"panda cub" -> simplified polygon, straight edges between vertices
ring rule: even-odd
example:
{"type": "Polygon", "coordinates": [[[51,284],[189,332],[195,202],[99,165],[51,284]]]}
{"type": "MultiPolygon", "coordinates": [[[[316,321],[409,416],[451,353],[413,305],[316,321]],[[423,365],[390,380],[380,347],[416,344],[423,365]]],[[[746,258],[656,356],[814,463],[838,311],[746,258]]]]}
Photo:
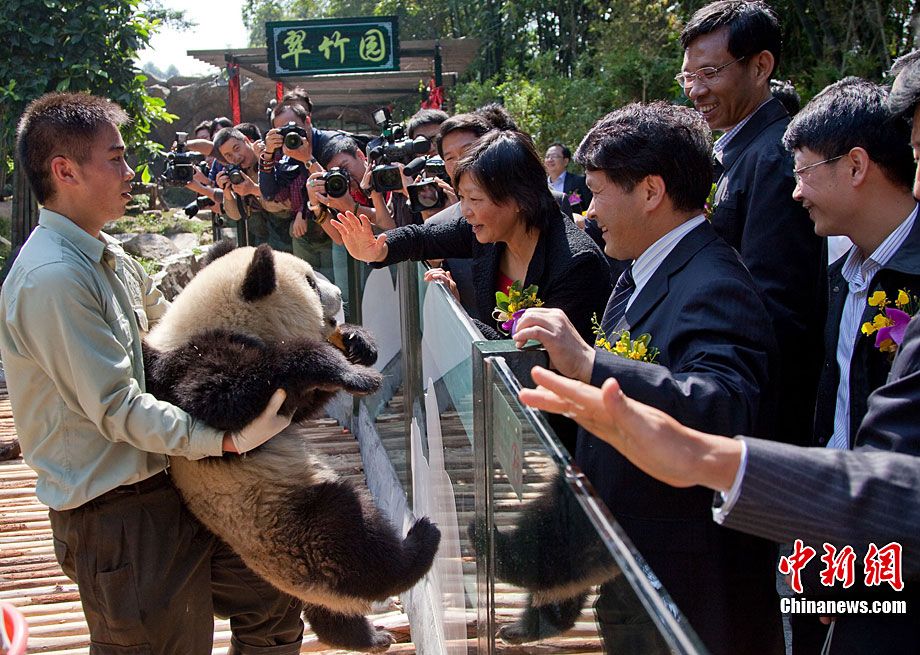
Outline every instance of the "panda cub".
{"type": "MultiPolygon", "coordinates": [[[[411,588],[429,570],[441,539],[439,531],[426,517],[417,521],[404,539],[375,507],[367,492],[340,477],[312,451],[306,438],[285,431],[250,453],[192,460],[170,457],[171,476],[188,507],[203,524],[229,544],[255,572],[282,590],[305,601],[304,614],[318,638],[331,646],[380,653],[394,641],[390,633],[372,626],[365,617],[372,603],[411,588]]],[[[218,243],[209,262],[178,297],[144,342],[147,391],[217,428],[234,432],[258,416],[277,387],[288,393],[281,411],[301,420],[317,415],[340,388],[352,394],[368,394],[379,388],[380,374],[367,366],[376,360],[376,348],[369,334],[358,326],[338,325],[334,317],[341,305],[340,289],[317,278],[309,264],[289,254],[273,251],[267,246],[238,248],[218,243]]]]}

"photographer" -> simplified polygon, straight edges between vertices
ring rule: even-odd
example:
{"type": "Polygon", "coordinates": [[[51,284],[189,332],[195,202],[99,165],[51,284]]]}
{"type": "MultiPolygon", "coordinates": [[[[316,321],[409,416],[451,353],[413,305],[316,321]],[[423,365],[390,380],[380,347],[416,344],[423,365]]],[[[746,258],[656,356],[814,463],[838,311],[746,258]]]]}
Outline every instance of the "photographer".
{"type": "Polygon", "coordinates": [[[328,142],[327,134],[317,130],[310,130],[309,116],[300,104],[275,106],[271,113],[272,129],[267,132],[265,138],[265,149],[260,156],[259,185],[264,198],[288,204],[294,216],[291,228],[293,254],[309,263],[314,268],[332,281],[333,277],[332,239],[338,239],[338,234],[329,226],[310,219],[305,190],[305,184],[312,171],[320,171],[321,167],[312,155],[313,149],[309,144],[311,132],[321,142],[328,142]]]}
{"type": "Polygon", "coordinates": [[[331,139],[321,154],[321,168],[326,169],[312,173],[307,181],[308,201],[308,208],[320,224],[324,223],[327,214],[350,211],[357,214],[365,215],[373,224],[377,225],[377,212],[372,206],[372,201],[358,183],[364,179],[367,169],[367,158],[355,139],[348,135],[340,134],[331,139]],[[327,170],[337,169],[347,177],[348,191],[339,195],[327,194],[326,183],[327,170]]]}
{"type": "Polygon", "coordinates": [[[242,132],[236,128],[223,128],[215,136],[214,145],[219,161],[228,167],[216,174],[216,183],[224,191],[224,210],[232,220],[248,219],[248,232],[250,245],[269,244],[272,248],[286,252],[292,252],[292,241],[290,233],[291,211],[285,204],[264,198],[258,185],[254,180],[258,180],[258,161],[262,148],[257,146],[242,132]]]}

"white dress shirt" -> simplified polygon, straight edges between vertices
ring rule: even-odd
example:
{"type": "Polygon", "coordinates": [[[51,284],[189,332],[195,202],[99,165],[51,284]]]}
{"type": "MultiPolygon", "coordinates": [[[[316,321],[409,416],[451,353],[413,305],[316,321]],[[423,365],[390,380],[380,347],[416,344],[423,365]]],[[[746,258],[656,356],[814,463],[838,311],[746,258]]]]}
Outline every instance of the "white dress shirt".
{"type": "Polygon", "coordinates": [[[683,238],[706,220],[702,214],[683,223],[662,236],[641,254],[634,262],[632,266],[632,274],[635,284],[635,289],[627,303],[627,310],[660,265],[683,238]]]}
{"type": "Polygon", "coordinates": [[[563,171],[555,181],[554,181],[547,177],[547,182],[550,189],[556,191],[560,193],[564,193],[564,187],[567,171],[563,171]]]}

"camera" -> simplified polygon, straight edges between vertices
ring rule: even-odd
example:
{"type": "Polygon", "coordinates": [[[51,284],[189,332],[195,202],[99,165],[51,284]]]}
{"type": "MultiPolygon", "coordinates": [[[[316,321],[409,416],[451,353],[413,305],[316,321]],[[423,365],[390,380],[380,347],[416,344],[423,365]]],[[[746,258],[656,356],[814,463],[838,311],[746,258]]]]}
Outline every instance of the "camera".
{"type": "Polygon", "coordinates": [[[299,149],[303,144],[308,135],[305,129],[292,122],[288,122],[287,125],[279,129],[279,133],[283,138],[283,142],[285,147],[291,150],[299,149]]]}
{"type": "Polygon", "coordinates": [[[403,125],[394,123],[389,112],[385,107],[374,113],[374,120],[381,129],[381,135],[370,142],[367,148],[367,156],[375,165],[372,170],[372,183],[375,191],[382,192],[402,189],[402,179],[400,170],[396,163],[408,164],[420,154],[427,153],[430,147],[430,141],[423,135],[412,139],[405,137],[403,125]]]}
{"type": "Polygon", "coordinates": [[[440,209],[446,205],[447,200],[447,196],[438,184],[436,178],[432,177],[427,177],[416,183],[407,185],[410,203],[409,204],[412,211],[418,213],[429,210],[440,209]]]}
{"type": "Polygon", "coordinates": [[[324,181],[325,185],[325,195],[336,198],[345,196],[349,192],[350,186],[350,177],[347,170],[335,167],[330,169],[323,174],[320,179],[324,181]]]}
{"type": "Polygon", "coordinates": [[[447,173],[445,164],[442,158],[437,156],[432,156],[427,159],[424,169],[426,177],[433,178],[439,178],[448,183],[450,183],[450,179],[447,173]]]}
{"type": "Polygon", "coordinates": [[[183,209],[184,213],[190,218],[196,216],[199,211],[205,209],[217,206],[222,203],[223,192],[219,189],[215,191],[215,195],[217,198],[217,202],[205,196],[199,196],[192,202],[184,206],[183,209]]]}
{"type": "Polygon", "coordinates": [[[226,173],[231,184],[237,185],[243,183],[245,179],[245,176],[240,166],[238,165],[231,165],[225,169],[225,173],[226,173]]]}
{"type": "Polygon", "coordinates": [[[198,153],[189,153],[186,146],[187,132],[176,132],[176,145],[166,156],[166,168],[158,180],[162,187],[183,187],[193,180],[195,168],[204,162],[204,157],[198,153]]]}

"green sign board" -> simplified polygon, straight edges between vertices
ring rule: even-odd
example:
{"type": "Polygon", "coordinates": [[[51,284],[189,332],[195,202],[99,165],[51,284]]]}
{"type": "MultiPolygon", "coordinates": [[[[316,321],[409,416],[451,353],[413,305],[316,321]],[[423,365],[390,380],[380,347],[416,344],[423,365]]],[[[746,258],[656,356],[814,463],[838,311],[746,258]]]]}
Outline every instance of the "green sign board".
{"type": "Polygon", "coordinates": [[[385,17],[373,17],[266,22],[266,35],[268,49],[269,77],[274,78],[320,74],[354,72],[399,71],[398,20],[396,16],[385,17]]]}

